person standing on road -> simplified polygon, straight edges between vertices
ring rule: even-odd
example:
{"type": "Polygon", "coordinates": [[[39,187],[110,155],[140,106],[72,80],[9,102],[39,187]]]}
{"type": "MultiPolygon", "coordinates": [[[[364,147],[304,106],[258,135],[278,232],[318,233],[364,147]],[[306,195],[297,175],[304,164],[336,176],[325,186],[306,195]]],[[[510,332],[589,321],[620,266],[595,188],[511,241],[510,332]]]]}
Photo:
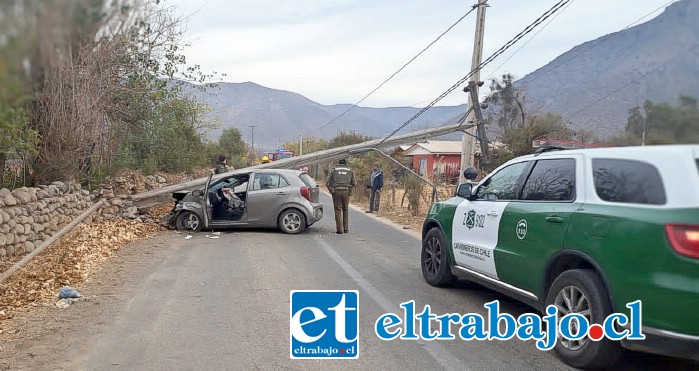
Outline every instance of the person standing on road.
{"type": "Polygon", "coordinates": [[[348,210],[350,197],[356,184],[354,173],[347,165],[346,160],[342,159],[333,169],[326,183],[329,190],[332,195],[335,216],[336,226],[336,233],[341,234],[349,232],[348,210]]]}
{"type": "Polygon", "coordinates": [[[383,187],[384,183],[384,178],[380,163],[376,162],[378,163],[374,163],[367,188],[370,189],[370,197],[369,210],[365,213],[373,213],[379,211],[380,203],[381,191],[383,187]]]}
{"type": "Polygon", "coordinates": [[[214,173],[217,174],[221,174],[229,171],[226,158],[224,155],[220,155],[216,161],[214,173]]]}

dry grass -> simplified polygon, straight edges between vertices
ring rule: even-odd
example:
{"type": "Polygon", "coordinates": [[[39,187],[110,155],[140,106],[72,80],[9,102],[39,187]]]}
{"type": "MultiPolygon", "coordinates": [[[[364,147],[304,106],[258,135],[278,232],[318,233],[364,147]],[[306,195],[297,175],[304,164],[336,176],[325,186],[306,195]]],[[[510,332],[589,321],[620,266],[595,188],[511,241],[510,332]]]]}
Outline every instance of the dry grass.
{"type": "MultiPolygon", "coordinates": [[[[49,247],[16,272],[6,281],[0,285],[0,334],[2,330],[4,321],[13,317],[15,312],[53,303],[58,300],[57,293],[62,286],[77,286],[84,282],[91,275],[98,271],[116,251],[133,241],[151,236],[163,229],[156,223],[117,219],[102,222],[82,223],[66,236],[49,247]]],[[[5,262],[5,269],[9,262],[5,262]]]]}
{"type": "MultiPolygon", "coordinates": [[[[419,233],[421,231],[423,222],[431,206],[432,189],[425,186],[420,194],[420,202],[418,208],[414,210],[410,208],[408,197],[404,197],[406,190],[402,187],[391,185],[386,185],[381,195],[381,200],[380,211],[377,215],[385,218],[403,227],[419,233]]],[[[360,189],[355,192],[351,198],[350,203],[364,210],[368,210],[369,204],[369,190],[360,189]]],[[[455,192],[456,186],[438,186],[439,198],[443,200],[451,197],[455,192]]],[[[327,190],[322,181],[318,181],[322,189],[327,190]]]]}

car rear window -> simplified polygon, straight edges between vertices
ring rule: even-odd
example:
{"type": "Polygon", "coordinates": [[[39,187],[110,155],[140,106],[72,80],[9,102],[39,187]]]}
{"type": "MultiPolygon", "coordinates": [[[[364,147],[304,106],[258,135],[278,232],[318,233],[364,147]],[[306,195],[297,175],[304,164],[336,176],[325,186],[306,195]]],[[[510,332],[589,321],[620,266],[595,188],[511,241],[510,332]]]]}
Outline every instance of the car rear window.
{"type": "Polygon", "coordinates": [[[317,185],[313,178],[310,175],[306,173],[302,173],[300,176],[300,178],[303,182],[303,183],[312,188],[316,187],[317,185]]]}
{"type": "Polygon", "coordinates": [[[611,202],[660,205],[666,203],[666,196],[661,177],[656,167],[648,163],[633,160],[615,159],[594,159],[592,162],[594,183],[598,196],[603,200],[611,202]]]}

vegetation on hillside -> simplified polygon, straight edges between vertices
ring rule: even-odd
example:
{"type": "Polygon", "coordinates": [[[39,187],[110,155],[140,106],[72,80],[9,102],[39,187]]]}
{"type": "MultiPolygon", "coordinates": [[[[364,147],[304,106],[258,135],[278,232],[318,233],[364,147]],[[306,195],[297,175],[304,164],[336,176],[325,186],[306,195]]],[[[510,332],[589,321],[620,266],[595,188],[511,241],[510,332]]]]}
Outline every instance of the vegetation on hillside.
{"type": "Polygon", "coordinates": [[[202,73],[198,66],[188,66],[181,52],[182,21],[158,0],[28,0],[20,2],[0,2],[0,92],[0,172],[9,169],[0,179],[8,186],[43,183],[55,180],[76,179],[88,185],[122,166],[147,171],[185,171],[209,162],[205,155],[204,132],[214,124],[205,120],[206,107],[182,94],[182,81],[200,83],[214,76],[202,73]]]}
{"type": "Polygon", "coordinates": [[[648,100],[644,103],[643,107],[635,107],[630,110],[625,131],[616,137],[609,140],[608,145],[642,145],[684,143],[699,143],[699,112],[697,99],[687,95],[680,95],[678,104],[674,106],[666,103],[654,103],[648,100]]]}

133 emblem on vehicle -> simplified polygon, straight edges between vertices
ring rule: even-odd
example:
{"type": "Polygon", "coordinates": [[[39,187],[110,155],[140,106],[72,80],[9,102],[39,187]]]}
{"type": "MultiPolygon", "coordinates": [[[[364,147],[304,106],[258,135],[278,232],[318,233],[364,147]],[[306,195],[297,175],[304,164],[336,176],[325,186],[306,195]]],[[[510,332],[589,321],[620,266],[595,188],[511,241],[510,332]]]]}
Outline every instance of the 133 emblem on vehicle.
{"type": "Polygon", "coordinates": [[[527,222],[524,218],[517,223],[516,232],[517,236],[519,239],[523,239],[526,237],[527,231],[527,222]]]}

